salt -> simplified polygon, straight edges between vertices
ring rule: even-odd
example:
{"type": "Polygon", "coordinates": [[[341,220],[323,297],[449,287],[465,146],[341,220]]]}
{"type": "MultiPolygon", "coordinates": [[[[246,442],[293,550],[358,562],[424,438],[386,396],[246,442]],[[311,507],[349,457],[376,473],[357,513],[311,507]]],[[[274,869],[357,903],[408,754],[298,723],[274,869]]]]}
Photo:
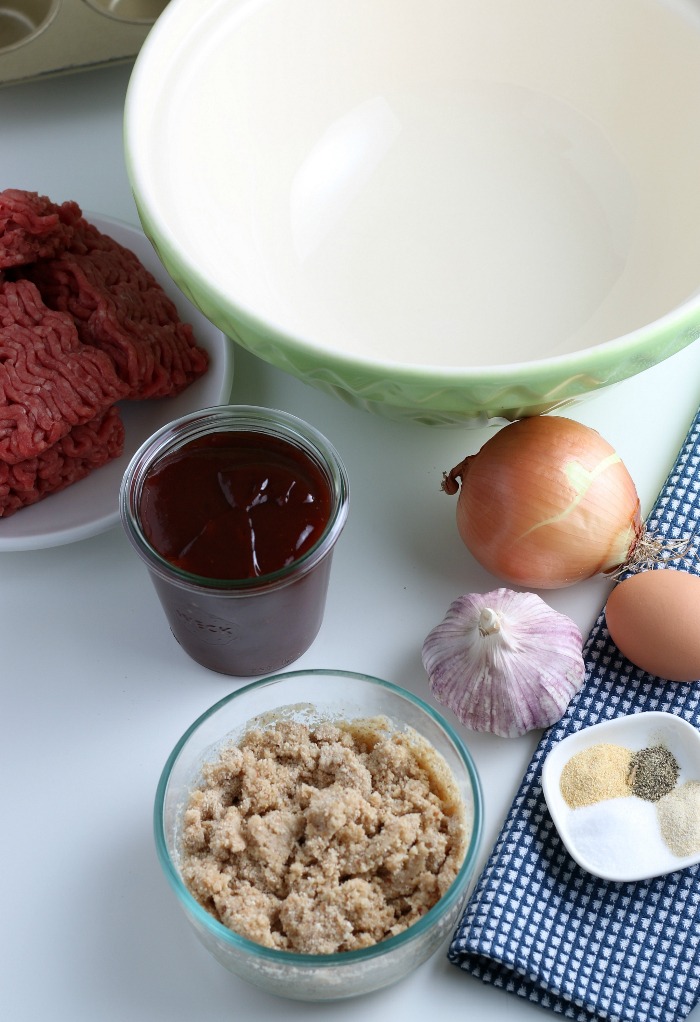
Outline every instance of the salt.
{"type": "Polygon", "coordinates": [[[586,868],[613,878],[645,873],[650,876],[667,872],[677,867],[677,862],[662,837],[655,803],[633,796],[628,796],[605,800],[575,809],[568,814],[567,823],[571,845],[586,868]]]}

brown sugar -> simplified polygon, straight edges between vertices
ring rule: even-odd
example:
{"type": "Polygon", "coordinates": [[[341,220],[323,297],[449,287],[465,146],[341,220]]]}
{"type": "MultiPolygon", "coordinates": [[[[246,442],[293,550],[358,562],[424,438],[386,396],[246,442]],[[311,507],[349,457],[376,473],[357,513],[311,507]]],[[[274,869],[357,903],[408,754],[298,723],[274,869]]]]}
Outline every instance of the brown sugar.
{"type": "Polygon", "coordinates": [[[192,792],[184,817],[181,870],[184,881],[196,899],[222,923],[251,940],[269,947],[313,954],[364,948],[404,930],[431,909],[454,880],[465,856],[470,830],[457,786],[439,755],[415,736],[387,731],[382,722],[324,723],[314,727],[282,719],[267,728],[249,731],[239,743],[225,748],[216,762],[204,766],[202,784],[192,792]]]}

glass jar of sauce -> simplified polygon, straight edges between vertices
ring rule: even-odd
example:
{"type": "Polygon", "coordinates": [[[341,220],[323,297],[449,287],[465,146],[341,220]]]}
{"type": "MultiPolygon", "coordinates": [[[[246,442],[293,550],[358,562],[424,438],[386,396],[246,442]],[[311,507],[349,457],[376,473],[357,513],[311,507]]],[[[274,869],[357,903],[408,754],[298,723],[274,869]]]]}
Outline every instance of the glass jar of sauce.
{"type": "Polygon", "coordinates": [[[314,641],[322,621],[334,547],[348,514],[348,479],[338,453],[325,437],[303,420],[284,412],[252,406],[223,406],[194,412],[160,429],[136,452],[125,473],[120,492],[120,515],[126,534],[147,568],[174,636],[188,655],[208,669],[235,676],[257,676],[284,667],[300,657],[314,641]]]}

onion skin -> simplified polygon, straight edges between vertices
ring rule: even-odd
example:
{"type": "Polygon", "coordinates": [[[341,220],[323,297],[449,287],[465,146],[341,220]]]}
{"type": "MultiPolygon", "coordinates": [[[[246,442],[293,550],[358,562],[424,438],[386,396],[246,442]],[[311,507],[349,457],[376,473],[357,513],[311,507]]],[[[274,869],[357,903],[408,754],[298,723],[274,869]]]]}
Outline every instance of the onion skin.
{"type": "Polygon", "coordinates": [[[476,454],[467,458],[443,478],[443,489],[450,494],[458,491],[457,524],[460,536],[476,560],[497,578],[530,589],[563,588],[599,574],[610,574],[627,562],[642,532],[640,503],[635,484],[613,447],[592,429],[565,417],[543,415],[519,420],[501,428],[476,454]]]}

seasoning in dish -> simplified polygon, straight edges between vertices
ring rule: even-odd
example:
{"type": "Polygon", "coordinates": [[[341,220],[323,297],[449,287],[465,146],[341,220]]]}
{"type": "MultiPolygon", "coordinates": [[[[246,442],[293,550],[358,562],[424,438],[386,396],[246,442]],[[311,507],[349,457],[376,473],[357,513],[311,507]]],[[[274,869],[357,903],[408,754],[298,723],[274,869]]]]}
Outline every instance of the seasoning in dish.
{"type": "Polygon", "coordinates": [[[634,882],[668,873],[700,863],[700,845],[688,854],[677,854],[680,847],[692,847],[692,837],[683,843],[677,836],[683,828],[683,801],[689,797],[677,795],[690,782],[698,782],[698,808],[700,812],[700,729],[676,713],[661,711],[642,711],[607,719],[572,732],[553,745],[544,762],[542,772],[542,790],[553,821],[569,854],[584,870],[613,882],[634,882]],[[581,764],[588,764],[588,803],[567,796],[562,780],[571,772],[582,773],[581,764]],[[662,812],[673,816],[677,841],[669,839],[670,831],[662,826],[662,812]],[[612,760],[619,766],[613,779],[609,768],[612,760]],[[602,746],[608,746],[607,753],[601,754],[602,746]],[[606,792],[614,797],[602,797],[606,792]]]}
{"type": "Polygon", "coordinates": [[[612,743],[601,743],[582,750],[567,761],[562,771],[560,782],[561,792],[568,806],[574,808],[592,804],[603,800],[621,797],[629,794],[629,775],[631,767],[632,755],[628,749],[612,743]]]}
{"type": "Polygon", "coordinates": [[[632,794],[638,797],[655,803],[663,796],[672,791],[676,784],[680,769],[675,757],[669,749],[662,745],[656,745],[639,750],[632,755],[630,767],[629,784],[632,794]]]}
{"type": "Polygon", "coordinates": [[[662,797],[657,804],[658,816],[664,841],[674,854],[680,857],[700,854],[700,781],[688,781],[662,797]]]}
{"type": "Polygon", "coordinates": [[[700,808],[700,782],[691,782],[676,789],[680,771],[678,761],[671,750],[663,744],[650,745],[635,751],[615,743],[598,743],[578,751],[563,764],[559,784],[562,797],[571,811],[568,820],[568,831],[578,851],[593,868],[621,870],[630,859],[641,869],[654,868],[650,865],[671,854],[681,857],[700,851],[700,827],[694,824],[693,812],[700,808]]]}

